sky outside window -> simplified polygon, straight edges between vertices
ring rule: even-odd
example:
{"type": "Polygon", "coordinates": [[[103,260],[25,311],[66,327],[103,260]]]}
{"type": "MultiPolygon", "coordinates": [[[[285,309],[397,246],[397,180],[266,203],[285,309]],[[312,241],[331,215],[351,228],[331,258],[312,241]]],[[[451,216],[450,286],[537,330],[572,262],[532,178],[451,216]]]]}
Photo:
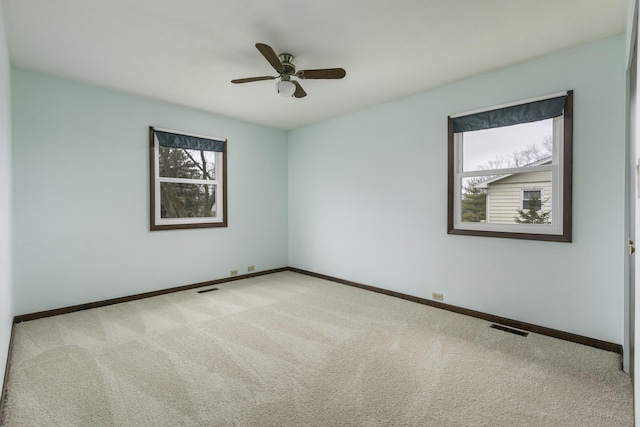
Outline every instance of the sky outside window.
{"type": "Polygon", "coordinates": [[[490,161],[494,161],[499,158],[509,159],[514,152],[520,152],[527,149],[532,145],[537,145],[541,153],[547,151],[544,145],[544,140],[551,140],[553,135],[553,119],[539,121],[511,126],[466,132],[463,135],[463,171],[486,169],[490,161]]]}

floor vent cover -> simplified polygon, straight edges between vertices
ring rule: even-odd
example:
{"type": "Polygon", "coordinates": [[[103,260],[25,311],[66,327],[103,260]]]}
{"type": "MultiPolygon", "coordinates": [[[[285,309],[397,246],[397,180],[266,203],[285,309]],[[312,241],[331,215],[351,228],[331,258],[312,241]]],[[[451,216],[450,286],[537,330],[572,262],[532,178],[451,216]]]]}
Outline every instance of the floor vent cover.
{"type": "Polygon", "coordinates": [[[503,326],[501,325],[493,324],[489,327],[496,329],[507,332],[525,337],[528,336],[528,333],[523,331],[518,330],[503,326]]]}
{"type": "Polygon", "coordinates": [[[219,288],[211,288],[209,289],[208,289],[197,291],[197,293],[203,293],[219,290],[219,288]]]}

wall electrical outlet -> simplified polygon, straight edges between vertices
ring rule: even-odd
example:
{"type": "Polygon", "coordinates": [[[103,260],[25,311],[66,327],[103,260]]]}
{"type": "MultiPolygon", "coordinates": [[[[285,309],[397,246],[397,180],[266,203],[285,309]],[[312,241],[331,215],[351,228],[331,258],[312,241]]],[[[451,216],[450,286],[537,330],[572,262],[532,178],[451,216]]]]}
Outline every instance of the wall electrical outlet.
{"type": "Polygon", "coordinates": [[[254,272],[255,270],[255,266],[251,265],[247,267],[247,271],[250,272],[254,272]]]}
{"type": "Polygon", "coordinates": [[[432,292],[432,299],[438,301],[443,301],[443,294],[434,292],[432,292]]]}
{"type": "Polygon", "coordinates": [[[230,276],[236,276],[238,274],[238,270],[231,270],[230,272],[230,276]]]}

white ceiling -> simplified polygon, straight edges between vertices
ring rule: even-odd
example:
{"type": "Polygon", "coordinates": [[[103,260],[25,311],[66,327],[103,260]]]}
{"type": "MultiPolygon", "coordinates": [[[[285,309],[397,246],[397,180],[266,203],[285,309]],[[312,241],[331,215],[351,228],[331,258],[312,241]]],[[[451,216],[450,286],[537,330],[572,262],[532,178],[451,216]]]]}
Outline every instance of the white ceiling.
{"type": "Polygon", "coordinates": [[[2,0],[11,62],[17,67],[44,72],[72,80],[164,100],[282,129],[292,129],[526,60],[626,31],[627,0],[327,0],[320,1],[277,0],[2,0]],[[342,67],[348,72],[344,80],[306,80],[301,82],[309,96],[301,99],[283,99],[276,94],[274,80],[233,85],[230,79],[277,74],[254,46],[256,42],[267,43],[278,53],[287,52],[294,55],[297,69],[342,67]]]}

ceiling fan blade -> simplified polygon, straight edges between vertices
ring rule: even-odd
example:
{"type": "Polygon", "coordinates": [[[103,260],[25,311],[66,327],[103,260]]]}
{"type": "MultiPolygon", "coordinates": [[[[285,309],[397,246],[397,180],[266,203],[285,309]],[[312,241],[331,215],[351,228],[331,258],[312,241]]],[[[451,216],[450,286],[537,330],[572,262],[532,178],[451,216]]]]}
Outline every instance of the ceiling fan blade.
{"type": "Polygon", "coordinates": [[[341,68],[331,68],[327,69],[303,70],[298,71],[296,74],[297,77],[303,79],[342,79],[346,74],[345,70],[341,68]]]}
{"type": "Polygon", "coordinates": [[[272,80],[277,78],[279,77],[267,76],[263,76],[259,77],[255,77],[247,78],[235,79],[230,82],[238,84],[240,83],[244,83],[257,81],[268,80],[272,80]]]}
{"type": "Polygon", "coordinates": [[[261,43],[256,43],[256,47],[265,58],[278,73],[282,75],[284,68],[278,56],[271,47],[265,44],[261,43]]]}
{"type": "Polygon", "coordinates": [[[296,98],[301,98],[307,96],[307,94],[301,86],[297,81],[291,80],[294,84],[296,87],[296,89],[293,95],[296,98]]]}

